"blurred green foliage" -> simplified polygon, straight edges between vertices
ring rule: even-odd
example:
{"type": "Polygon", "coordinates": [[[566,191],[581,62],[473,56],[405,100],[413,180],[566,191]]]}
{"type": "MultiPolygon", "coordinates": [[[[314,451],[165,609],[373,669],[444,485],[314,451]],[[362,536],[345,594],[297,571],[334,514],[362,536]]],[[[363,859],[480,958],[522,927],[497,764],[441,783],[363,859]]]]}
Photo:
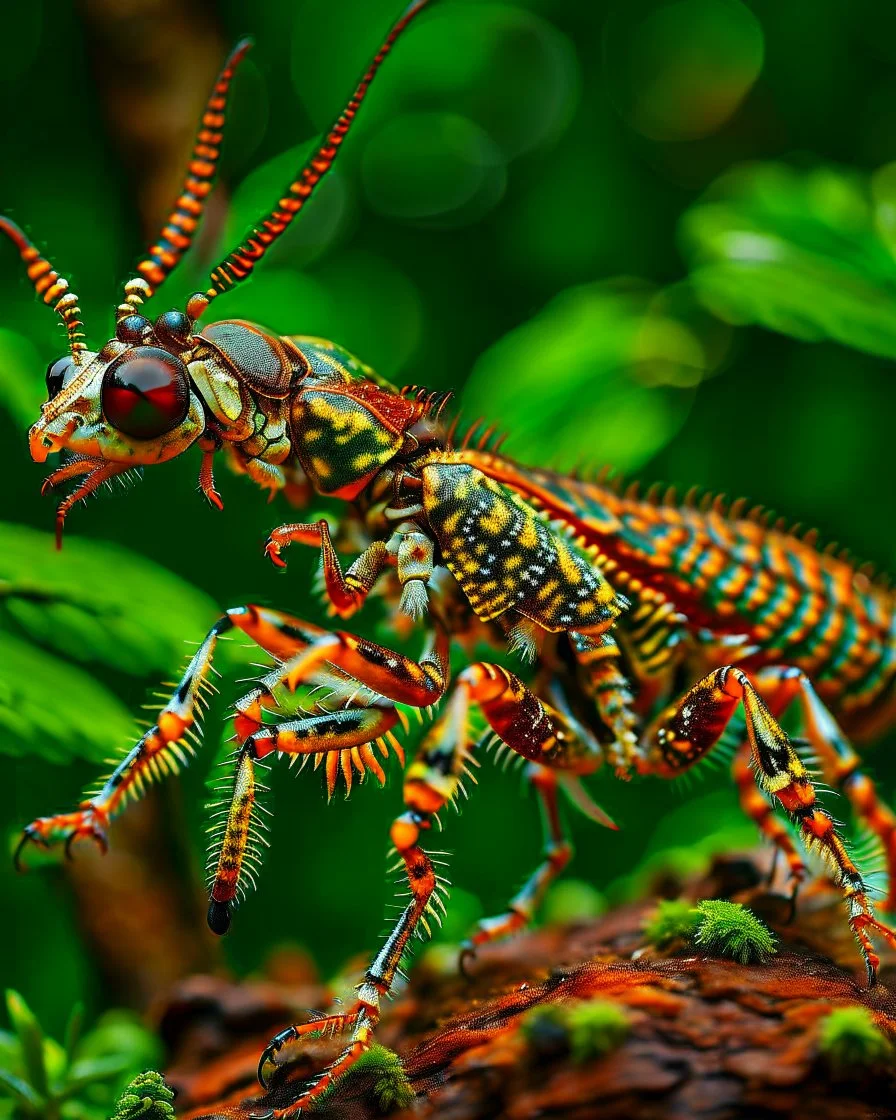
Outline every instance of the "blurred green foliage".
{"type": "Polygon", "coordinates": [[[83,1033],[83,1006],[76,1005],[68,1019],[62,1044],[47,1036],[25,1000],[15,991],[7,990],[6,1005],[12,1031],[0,1031],[0,1116],[5,1120],[108,1120],[110,1109],[122,1088],[140,1067],[160,1060],[160,1047],[153,1035],[137,1022],[136,1016],[120,1013],[107,1013],[91,1031],[83,1033]]]}
{"type": "MultiPolygon", "coordinates": [[[[274,330],[332,336],[390,378],[457,390],[466,416],[485,415],[510,433],[507,450],[529,462],[609,462],[645,477],[752,496],[893,568],[895,496],[890,450],[896,100],[896,20],[888,7],[868,0],[633,0],[443,0],[421,19],[390,59],[335,170],[308,211],[253,280],[215,306],[217,315],[253,318],[274,330]]],[[[60,597],[51,629],[5,598],[2,664],[20,665],[29,689],[15,705],[0,692],[5,837],[37,815],[72,807],[95,772],[93,723],[117,730],[157,678],[172,676],[182,655],[179,638],[198,640],[218,607],[261,600],[325,621],[311,590],[316,559],[294,554],[285,577],[263,564],[261,546],[272,525],[291,516],[285,504],[268,505],[246,479],[221,478],[225,513],[211,511],[196,494],[197,456],[148,471],[141,487],[74,512],[63,553],[50,550],[51,505],[37,497],[43,469],[30,463],[23,435],[42,397],[42,369],[60,350],[59,326],[33,297],[10,246],[0,246],[0,394],[7,410],[0,450],[4,520],[23,529],[2,542],[0,580],[30,578],[60,597]]],[[[4,12],[9,54],[0,77],[4,106],[0,207],[19,221],[77,285],[91,338],[101,341],[144,241],[133,170],[123,159],[95,82],[104,63],[73,0],[32,1],[4,12]]],[[[220,194],[230,211],[149,309],[179,305],[259,209],[273,203],[314,135],[330,121],[401,0],[209,0],[227,41],[251,31],[259,44],[237,81],[220,194]]],[[[387,824],[402,803],[397,779],[375,796],[372,785],[327,808],[318,778],[307,770],[296,783],[275,772],[273,843],[256,893],[236,916],[226,949],[237,972],[255,970],[271,946],[290,936],[306,943],[328,972],[376,941],[381,925],[387,824]]],[[[596,777],[597,797],[623,829],[614,834],[573,818],[577,876],[622,895],[673,852],[692,861],[753,836],[724,772],[688,788],[596,777]]],[[[0,929],[0,976],[21,986],[51,1030],[60,1030],[75,999],[104,1006],[96,965],[84,952],[61,871],[17,878],[0,862],[0,888],[13,921],[0,929]]],[[[541,843],[534,804],[520,805],[518,784],[488,767],[461,819],[445,819],[452,877],[476,912],[495,913],[537,859],[541,843]]],[[[204,847],[204,773],[217,744],[216,706],[209,722],[209,754],[180,780],[193,849],[204,847]]],[[[871,761],[892,803],[896,768],[884,749],[871,761]]],[[[358,620],[365,634],[389,635],[373,603],[358,620]]]]}
{"type": "Polygon", "coordinates": [[[892,1062],[893,1044],[877,1025],[872,1012],[863,1006],[848,1006],[834,1009],[822,1021],[819,1037],[819,1050],[836,1073],[847,1076],[861,1076],[864,1071],[892,1062]]]}
{"type": "Polygon", "coordinates": [[[78,758],[100,763],[134,737],[135,719],[114,693],[85,671],[55,655],[102,665],[140,678],[173,666],[183,657],[184,627],[198,633],[214,613],[213,603],[172,574],[121,547],[75,539],[66,548],[65,562],[59,563],[50,535],[20,525],[0,524],[0,631],[0,753],[36,758],[56,763],[78,758]]]}

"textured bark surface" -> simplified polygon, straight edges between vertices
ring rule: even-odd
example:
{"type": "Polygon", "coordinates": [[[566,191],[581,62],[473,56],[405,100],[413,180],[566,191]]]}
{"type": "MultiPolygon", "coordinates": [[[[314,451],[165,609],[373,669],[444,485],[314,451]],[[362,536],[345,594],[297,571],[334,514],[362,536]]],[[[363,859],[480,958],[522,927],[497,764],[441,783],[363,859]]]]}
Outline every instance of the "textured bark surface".
{"type": "MultiPolygon", "coordinates": [[[[880,1027],[896,1039],[896,999],[886,984],[896,973],[885,965],[877,988],[865,990],[837,894],[821,882],[807,888],[796,921],[786,924],[787,902],[759,885],[758,868],[748,859],[718,861],[709,879],[689,886],[690,897],[731,897],[748,903],[780,934],[780,951],[765,965],[744,966],[686,949],[667,955],[644,952],[641,922],[653,901],[621,908],[601,918],[562,928],[546,928],[481,952],[470,981],[446,966],[444,953],[422,958],[405,993],[394,1002],[380,1030],[378,1039],[401,1054],[418,1097],[414,1117],[464,1118],[549,1116],[622,1118],[807,1116],[855,1120],[896,1116],[896,1071],[892,1067],[835,1077],[818,1051],[819,1023],[833,1008],[858,1004],[871,1009],[880,1027]],[[562,1045],[534,1052],[519,1030],[520,1015],[541,1003],[600,997],[624,1004],[633,1025],[628,1039],[612,1055],[574,1065],[562,1045]]],[[[177,1089],[180,1114],[192,1118],[245,1118],[292,1102],[303,1082],[333,1054],[339,1043],[316,1041],[286,1054],[270,1094],[262,1094],[253,1081],[258,1055],[271,1034],[310,1007],[326,1008],[327,995],[306,967],[286,976],[281,962],[271,982],[236,987],[211,978],[195,978],[164,1008],[161,1027],[173,1055],[168,1078],[177,1089]]],[[[363,1075],[346,1080],[317,1116],[369,1117],[380,1115],[363,1075]]]]}

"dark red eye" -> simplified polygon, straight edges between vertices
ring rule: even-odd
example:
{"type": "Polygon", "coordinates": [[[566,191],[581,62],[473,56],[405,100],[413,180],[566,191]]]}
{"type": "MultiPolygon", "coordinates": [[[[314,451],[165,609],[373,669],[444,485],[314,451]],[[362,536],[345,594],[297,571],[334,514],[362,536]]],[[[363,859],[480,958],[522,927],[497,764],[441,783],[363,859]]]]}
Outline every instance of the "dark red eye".
{"type": "Polygon", "coordinates": [[[161,349],[150,347],[137,347],[127,351],[114,360],[105,372],[102,393],[103,412],[109,423],[125,434],[144,439],[155,438],[177,427],[186,418],[189,407],[189,383],[186,367],[178,358],[161,349]]]}
{"type": "Polygon", "coordinates": [[[49,400],[53,399],[61,390],[69,379],[75,367],[74,360],[71,355],[65,355],[49,365],[45,377],[49,400]]]}

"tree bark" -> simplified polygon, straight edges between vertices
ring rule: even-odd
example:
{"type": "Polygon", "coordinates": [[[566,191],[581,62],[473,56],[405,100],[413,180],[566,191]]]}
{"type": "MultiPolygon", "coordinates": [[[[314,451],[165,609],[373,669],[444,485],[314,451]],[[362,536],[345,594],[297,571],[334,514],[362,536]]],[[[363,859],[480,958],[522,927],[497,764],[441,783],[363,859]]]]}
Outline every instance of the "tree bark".
{"type": "MultiPolygon", "coordinates": [[[[780,936],[779,950],[766,964],[745,966],[685,947],[667,955],[645,950],[640,926],[654,899],[622,907],[598,919],[563,927],[547,927],[482,951],[469,981],[459,975],[442,950],[423,957],[379,1029],[379,1041],[399,1052],[419,1098],[410,1116],[463,1120],[500,1116],[518,1119],[540,1116],[642,1120],[665,1117],[726,1118],[811,1115],[816,1120],[860,1120],[896,1116],[896,1075],[892,1066],[836,1076],[818,1050],[820,1021],[834,1008],[859,1005],[871,1010],[880,1029],[896,1037],[896,1000],[885,984],[896,972],[884,968],[879,985],[867,991],[857,977],[861,963],[848,933],[838,893],[823,882],[809,886],[796,921],[786,924],[786,899],[768,891],[752,858],[718,860],[709,878],[688,885],[684,893],[693,899],[727,897],[748,903],[780,936]],[[597,998],[624,1006],[631,1022],[630,1036],[613,1054],[575,1065],[564,1047],[535,1050],[518,1027],[523,1013],[541,1004],[597,998]]],[[[239,1120],[294,1101],[304,1080],[322,1067],[339,1043],[314,1042],[280,1055],[285,1063],[266,1095],[253,1083],[258,1055],[272,1032],[289,1023],[302,1004],[327,1009],[327,992],[312,983],[228,986],[212,980],[197,981],[202,997],[184,992],[162,1017],[162,1032],[172,1050],[169,1080],[179,1091],[179,1114],[190,1120],[239,1120]]],[[[362,1076],[346,1079],[316,1115],[359,1118],[380,1115],[362,1076]]]]}

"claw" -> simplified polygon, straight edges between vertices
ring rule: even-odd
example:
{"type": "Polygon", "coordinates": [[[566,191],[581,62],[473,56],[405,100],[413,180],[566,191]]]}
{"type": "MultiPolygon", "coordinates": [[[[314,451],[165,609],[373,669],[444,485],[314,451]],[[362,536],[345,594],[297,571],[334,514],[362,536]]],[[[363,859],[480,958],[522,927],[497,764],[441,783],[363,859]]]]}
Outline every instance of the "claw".
{"type": "Polygon", "coordinates": [[[107,818],[101,811],[88,802],[85,807],[71,813],[37,819],[25,828],[14,853],[14,864],[17,871],[23,871],[22,854],[27,844],[31,842],[44,849],[49,849],[54,842],[63,841],[66,858],[73,859],[72,846],[75,840],[85,837],[93,840],[104,854],[109,850],[106,829],[107,818]]]}
{"type": "Polygon", "coordinates": [[[87,829],[77,829],[72,831],[68,836],[65,841],[64,849],[67,860],[73,860],[72,846],[74,841],[83,837],[93,840],[96,843],[102,854],[107,854],[109,846],[105,831],[97,827],[91,827],[87,829]]]}
{"type": "Polygon", "coordinates": [[[219,511],[223,511],[224,505],[222,498],[218,491],[213,488],[203,491],[204,495],[210,504],[219,511]]]}
{"type": "Polygon", "coordinates": [[[13,858],[14,867],[17,872],[24,873],[26,869],[21,860],[22,853],[24,849],[29,842],[33,842],[40,847],[46,848],[47,845],[33,825],[29,825],[24,829],[21,837],[16,847],[13,858]]]}
{"type": "Polygon", "coordinates": [[[275,566],[282,568],[286,568],[286,562],[280,557],[280,546],[273,538],[269,538],[265,546],[265,554],[275,566]]]}
{"type": "Polygon", "coordinates": [[[274,1061],[274,1055],[280,1051],[285,1043],[298,1037],[295,1027],[290,1026],[274,1036],[262,1053],[257,1070],[257,1080],[266,1091],[270,1089],[270,1084],[267,1078],[265,1068],[269,1063],[275,1069],[279,1068],[279,1063],[274,1061]]]}

